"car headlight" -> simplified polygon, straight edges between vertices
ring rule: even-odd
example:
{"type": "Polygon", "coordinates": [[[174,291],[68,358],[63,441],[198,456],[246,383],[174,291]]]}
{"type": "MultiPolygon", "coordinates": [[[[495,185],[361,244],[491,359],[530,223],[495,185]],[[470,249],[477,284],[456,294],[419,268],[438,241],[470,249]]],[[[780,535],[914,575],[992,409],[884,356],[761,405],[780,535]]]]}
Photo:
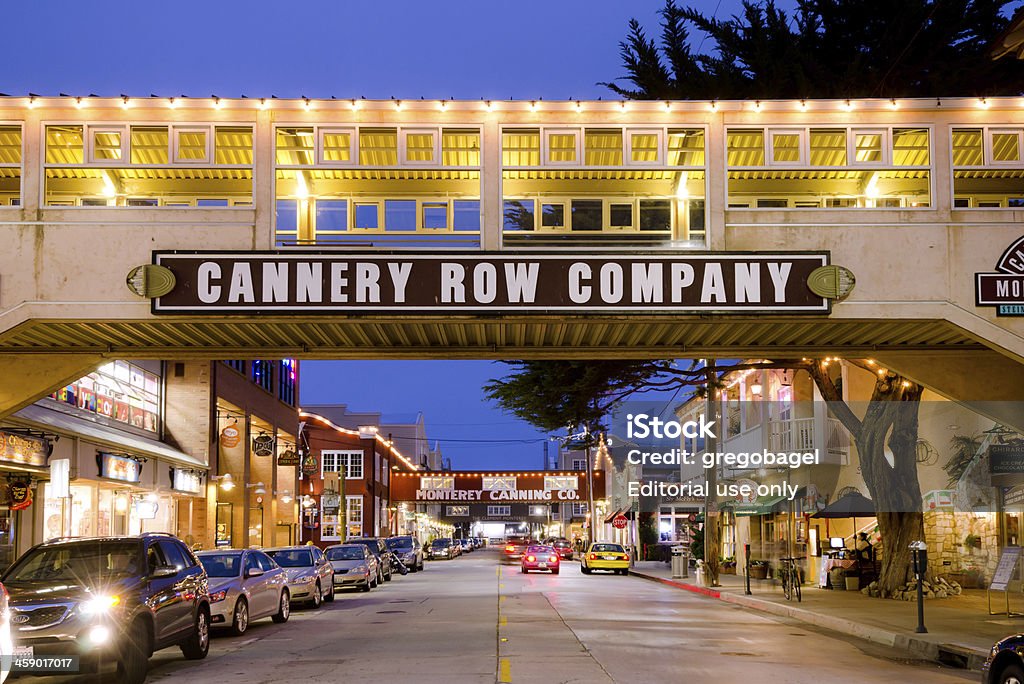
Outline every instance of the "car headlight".
{"type": "Polygon", "coordinates": [[[368,569],[366,565],[358,565],[360,566],[356,566],[353,570],[354,573],[366,573],[368,569]]]}
{"type": "Polygon", "coordinates": [[[120,596],[112,595],[114,596],[97,596],[87,600],[80,604],[79,608],[82,613],[88,615],[100,615],[105,614],[120,604],[120,596]]]}
{"type": "Polygon", "coordinates": [[[227,590],[223,590],[211,593],[210,596],[211,603],[216,603],[225,600],[227,594],[227,590]]]}
{"type": "Polygon", "coordinates": [[[305,574],[297,576],[295,580],[297,582],[307,582],[311,581],[315,578],[315,574],[309,573],[311,574],[305,574]]]}

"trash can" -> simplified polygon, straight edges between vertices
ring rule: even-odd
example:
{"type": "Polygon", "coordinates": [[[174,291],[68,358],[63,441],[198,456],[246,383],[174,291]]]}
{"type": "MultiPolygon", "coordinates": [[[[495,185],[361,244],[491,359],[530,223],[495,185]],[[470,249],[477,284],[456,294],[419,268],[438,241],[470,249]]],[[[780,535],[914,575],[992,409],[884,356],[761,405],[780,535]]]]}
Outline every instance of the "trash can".
{"type": "Polygon", "coordinates": [[[671,548],[671,569],[673,578],[688,578],[688,563],[689,559],[684,546],[675,546],[671,548]]]}

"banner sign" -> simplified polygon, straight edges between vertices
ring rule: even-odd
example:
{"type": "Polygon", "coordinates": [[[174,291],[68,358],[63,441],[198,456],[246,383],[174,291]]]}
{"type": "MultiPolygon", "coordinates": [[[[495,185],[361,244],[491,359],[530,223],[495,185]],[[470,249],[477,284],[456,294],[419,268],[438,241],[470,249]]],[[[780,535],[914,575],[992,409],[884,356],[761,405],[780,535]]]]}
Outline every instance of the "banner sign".
{"type": "Polygon", "coordinates": [[[200,471],[190,469],[178,468],[172,468],[172,489],[179,491],[194,494],[198,494],[202,493],[202,475],[200,471]]]}
{"type": "Polygon", "coordinates": [[[432,314],[441,313],[696,313],[701,312],[830,313],[830,300],[812,292],[807,283],[811,273],[830,262],[827,252],[765,253],[610,253],[575,254],[482,252],[464,256],[447,253],[341,253],[304,250],[283,252],[154,252],[154,263],[173,272],[175,286],[169,293],[152,299],[153,314],[199,314],[264,313],[305,315],[389,312],[432,314]]]}
{"type": "MultiPolygon", "coordinates": [[[[414,472],[392,472],[390,491],[392,501],[428,502],[461,504],[488,503],[493,504],[583,502],[588,501],[586,472],[580,471],[525,471],[503,473],[447,471],[434,473],[414,472]]],[[[599,499],[605,496],[604,471],[597,471],[593,473],[594,498],[599,499]]]]}
{"type": "Polygon", "coordinates": [[[993,484],[1001,484],[1010,485],[1024,482],[1024,444],[1014,444],[1004,445],[996,444],[989,447],[989,469],[992,476],[993,484]]]}
{"type": "Polygon", "coordinates": [[[12,482],[8,485],[8,489],[10,505],[10,510],[15,511],[26,509],[32,504],[33,498],[29,482],[17,480],[12,482]]]}
{"type": "Polygon", "coordinates": [[[100,477],[115,480],[131,483],[138,483],[140,480],[141,470],[140,463],[135,459],[104,452],[99,452],[98,459],[100,462],[100,477]]]}
{"type": "Polygon", "coordinates": [[[294,450],[289,449],[282,452],[278,455],[277,462],[277,466],[299,466],[301,461],[299,453],[294,450]]]}
{"type": "Polygon", "coordinates": [[[996,316],[1024,316],[1024,235],[1005,250],[996,265],[996,273],[976,273],[976,305],[997,307],[996,316]]]}

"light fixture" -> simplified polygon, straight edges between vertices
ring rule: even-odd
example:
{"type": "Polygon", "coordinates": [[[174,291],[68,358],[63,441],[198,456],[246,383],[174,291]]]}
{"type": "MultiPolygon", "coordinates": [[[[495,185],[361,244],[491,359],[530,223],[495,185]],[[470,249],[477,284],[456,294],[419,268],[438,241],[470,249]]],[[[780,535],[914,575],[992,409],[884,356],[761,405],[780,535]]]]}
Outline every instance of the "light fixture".
{"type": "Polygon", "coordinates": [[[718,102],[713,100],[709,103],[708,107],[710,112],[716,112],[718,108],[718,102]]]}
{"type": "Polygon", "coordinates": [[[359,107],[359,101],[354,98],[350,100],[350,104],[351,108],[353,111],[358,109],[359,107]]]}
{"type": "Polygon", "coordinates": [[[131,100],[129,96],[125,95],[126,96],[122,96],[122,101],[121,105],[123,109],[127,109],[131,107],[131,100]]]}
{"type": "Polygon", "coordinates": [[[891,98],[890,101],[889,105],[890,109],[895,110],[899,109],[899,104],[895,98],[891,98]]]}
{"type": "Polygon", "coordinates": [[[852,104],[851,100],[847,99],[844,103],[842,107],[845,111],[852,111],[854,107],[853,102],[852,104]]]}
{"type": "Polygon", "coordinates": [[[801,101],[800,99],[799,107],[801,111],[807,111],[808,106],[806,100],[802,99],[801,101]]]}
{"type": "Polygon", "coordinates": [[[760,100],[756,100],[754,104],[754,111],[759,112],[761,111],[762,105],[760,100]]]}
{"type": "Polygon", "coordinates": [[[310,495],[307,494],[302,497],[301,504],[303,508],[310,508],[314,506],[316,502],[310,495]]]}
{"type": "Polygon", "coordinates": [[[311,109],[311,101],[309,98],[303,97],[304,105],[305,110],[308,111],[311,109]]]}
{"type": "Polygon", "coordinates": [[[223,105],[221,98],[217,96],[213,96],[213,105],[215,109],[222,109],[223,105]]]}
{"type": "Polygon", "coordinates": [[[987,109],[990,107],[990,103],[987,98],[981,96],[978,100],[978,105],[980,108],[987,109]]]}
{"type": "Polygon", "coordinates": [[[28,98],[28,102],[27,104],[28,108],[35,108],[37,104],[36,97],[37,96],[31,96],[28,98]]]}
{"type": "Polygon", "coordinates": [[[260,110],[266,110],[268,107],[268,102],[266,98],[260,98],[259,102],[259,106],[258,104],[260,110]]]}
{"type": "Polygon", "coordinates": [[[488,112],[493,110],[493,105],[491,101],[492,100],[489,100],[485,101],[485,106],[488,112]]]}
{"type": "Polygon", "coordinates": [[[83,108],[85,105],[85,103],[82,97],[76,97],[75,100],[75,107],[79,109],[83,108]]]}
{"type": "Polygon", "coordinates": [[[750,388],[751,394],[755,396],[760,396],[762,393],[762,385],[759,383],[753,383],[750,388]]]}
{"type": "Polygon", "coordinates": [[[374,425],[360,425],[357,429],[359,437],[362,439],[374,439],[378,433],[378,427],[374,425]]]}
{"type": "Polygon", "coordinates": [[[445,111],[447,106],[447,102],[443,99],[439,101],[439,107],[440,111],[444,112],[445,111]]]}
{"type": "Polygon", "coordinates": [[[168,100],[168,104],[169,108],[174,109],[176,109],[179,105],[179,104],[178,100],[174,97],[170,97],[168,100]]]}
{"type": "Polygon", "coordinates": [[[254,489],[254,494],[258,495],[262,495],[266,494],[266,489],[264,483],[261,481],[254,483],[248,483],[245,485],[247,489],[252,488],[254,489]]]}
{"type": "Polygon", "coordinates": [[[128,512],[129,501],[127,493],[121,492],[117,492],[114,496],[114,511],[119,514],[124,514],[128,512]]]}
{"type": "Polygon", "coordinates": [[[396,111],[401,111],[403,104],[402,105],[402,100],[399,99],[394,101],[396,111]]]}
{"type": "Polygon", "coordinates": [[[210,479],[218,482],[220,488],[224,491],[230,491],[235,488],[235,483],[233,477],[230,473],[225,473],[224,475],[211,477],[210,479]]]}

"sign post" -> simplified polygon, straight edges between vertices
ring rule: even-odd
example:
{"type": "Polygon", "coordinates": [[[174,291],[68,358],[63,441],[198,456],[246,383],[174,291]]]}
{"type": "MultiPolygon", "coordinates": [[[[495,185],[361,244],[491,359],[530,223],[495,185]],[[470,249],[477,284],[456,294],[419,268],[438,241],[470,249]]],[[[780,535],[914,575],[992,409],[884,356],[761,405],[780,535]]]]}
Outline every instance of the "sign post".
{"type": "Polygon", "coordinates": [[[1004,614],[1008,617],[1024,616],[1024,613],[1011,612],[1010,608],[1008,587],[1021,557],[1021,546],[1010,546],[1003,549],[989,587],[986,591],[989,615],[1004,614]],[[1005,598],[1005,611],[992,612],[991,593],[994,591],[1003,591],[1005,598]]]}

